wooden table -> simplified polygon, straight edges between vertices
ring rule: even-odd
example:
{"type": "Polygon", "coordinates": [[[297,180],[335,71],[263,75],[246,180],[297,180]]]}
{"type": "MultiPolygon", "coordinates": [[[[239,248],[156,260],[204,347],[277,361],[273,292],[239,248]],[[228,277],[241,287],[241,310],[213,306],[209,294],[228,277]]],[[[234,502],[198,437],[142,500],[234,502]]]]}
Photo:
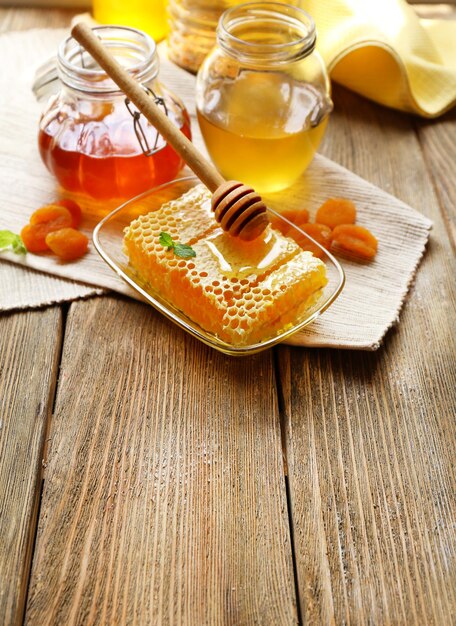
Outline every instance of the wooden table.
{"type": "MultiPolygon", "coordinates": [[[[146,306],[114,295],[2,316],[0,322],[0,623],[37,625],[104,624],[175,625],[408,624],[445,626],[456,622],[455,385],[454,262],[455,227],[451,217],[456,203],[456,113],[431,123],[377,106],[341,88],[335,88],[335,111],[322,152],[418,209],[435,221],[431,241],[397,328],[391,330],[382,349],[373,353],[283,347],[241,361],[225,357],[198,343],[146,306]]],[[[67,25],[73,12],[0,9],[0,30],[67,25]]]]}

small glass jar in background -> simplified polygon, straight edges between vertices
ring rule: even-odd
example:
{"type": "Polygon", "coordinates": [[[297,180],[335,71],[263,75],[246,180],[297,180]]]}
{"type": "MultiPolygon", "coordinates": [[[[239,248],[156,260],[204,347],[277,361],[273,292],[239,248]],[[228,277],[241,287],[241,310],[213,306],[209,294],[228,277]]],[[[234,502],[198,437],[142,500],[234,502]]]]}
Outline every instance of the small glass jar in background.
{"type": "Polygon", "coordinates": [[[102,24],[119,24],[136,28],[146,32],[157,42],[164,38],[168,31],[168,19],[166,7],[166,0],[93,0],[93,14],[96,21],[102,24]]]}
{"type": "MultiPolygon", "coordinates": [[[[127,105],[125,96],[117,86],[71,36],[60,44],[57,57],[35,80],[34,91],[39,100],[51,89],[56,93],[50,97],[40,120],[38,142],[42,160],[64,188],[73,192],[86,194],[97,199],[130,198],[146,190],[175,178],[183,164],[181,157],[166,143],[156,130],[131,104],[127,105]]],[[[191,138],[189,115],[181,101],[158,81],[159,61],[154,41],[146,34],[133,28],[101,26],[94,29],[95,33],[114,56],[145,88],[187,137],[191,138]]]]}
{"type": "MultiPolygon", "coordinates": [[[[168,53],[172,61],[187,70],[196,73],[204,59],[216,43],[216,29],[219,19],[223,12],[233,6],[241,4],[245,0],[168,0],[168,7],[170,22],[170,30],[168,38],[168,53]]],[[[290,5],[297,5],[300,0],[287,0],[290,5]]]]}
{"type": "Polygon", "coordinates": [[[196,100],[198,119],[207,149],[214,163],[226,179],[242,180],[260,193],[275,192],[290,186],[309,165],[322,139],[332,107],[329,80],[324,63],[315,49],[316,35],[314,22],[307,13],[293,6],[266,2],[255,2],[228,9],[220,19],[217,31],[217,45],[202,64],[197,77],[196,100]]]}

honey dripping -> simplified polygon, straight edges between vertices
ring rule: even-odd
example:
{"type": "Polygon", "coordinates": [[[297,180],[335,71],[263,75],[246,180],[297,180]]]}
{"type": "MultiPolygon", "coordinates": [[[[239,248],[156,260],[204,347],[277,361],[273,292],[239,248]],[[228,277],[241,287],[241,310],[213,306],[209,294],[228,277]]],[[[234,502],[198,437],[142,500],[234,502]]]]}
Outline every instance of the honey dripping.
{"type": "MultiPolygon", "coordinates": [[[[132,118],[126,111],[123,101],[112,103],[95,101],[90,104],[84,103],[90,110],[79,111],[79,116],[75,121],[73,111],[69,111],[67,116],[64,107],[53,117],[42,124],[38,139],[40,154],[49,171],[54,174],[61,185],[67,190],[88,195],[99,200],[114,198],[130,198],[153,187],[172,180],[183,166],[183,161],[172,148],[159,138],[156,152],[148,157],[142,151],[137,138],[132,129],[132,118]]],[[[156,139],[156,129],[143,124],[149,146],[153,146],[156,139]]],[[[184,122],[180,129],[187,137],[191,137],[189,119],[184,114],[184,122]]]]}
{"type": "Polygon", "coordinates": [[[204,110],[197,110],[198,120],[209,154],[226,179],[241,179],[260,193],[267,193],[281,190],[291,185],[307,167],[315,155],[327,125],[328,116],[319,119],[313,112],[322,110],[321,101],[324,96],[313,86],[285,80],[244,71],[244,76],[231,85],[229,81],[210,94],[206,94],[204,110]]]}
{"type": "Polygon", "coordinates": [[[258,276],[269,273],[275,268],[285,262],[296,253],[296,246],[290,246],[290,242],[279,235],[269,226],[262,235],[250,242],[245,242],[236,237],[232,237],[219,231],[206,237],[203,242],[208,248],[216,262],[221,272],[226,278],[242,280],[253,274],[258,276]]]}

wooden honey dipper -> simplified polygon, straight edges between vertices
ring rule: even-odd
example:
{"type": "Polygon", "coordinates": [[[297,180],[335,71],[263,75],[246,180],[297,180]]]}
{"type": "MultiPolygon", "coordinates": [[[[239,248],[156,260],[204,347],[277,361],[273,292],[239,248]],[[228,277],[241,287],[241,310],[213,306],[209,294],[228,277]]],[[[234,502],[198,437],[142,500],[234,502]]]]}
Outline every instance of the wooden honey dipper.
{"type": "Polygon", "coordinates": [[[86,24],[78,23],[71,31],[73,38],[95,59],[98,64],[182,158],[212,193],[212,207],[217,221],[226,232],[245,241],[253,240],[263,232],[269,222],[266,211],[266,207],[260,196],[251,188],[238,181],[225,181],[212,164],[208,162],[185,135],[172,123],[164,112],[159,108],[141,85],[133,78],[128,73],[104,47],[100,40],[86,24]]]}

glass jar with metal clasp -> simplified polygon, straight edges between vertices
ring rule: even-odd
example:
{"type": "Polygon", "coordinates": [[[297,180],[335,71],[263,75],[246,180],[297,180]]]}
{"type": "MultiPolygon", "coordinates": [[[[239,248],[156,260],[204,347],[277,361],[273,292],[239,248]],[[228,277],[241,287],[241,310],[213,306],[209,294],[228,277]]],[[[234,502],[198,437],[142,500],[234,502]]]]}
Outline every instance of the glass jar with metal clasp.
{"type": "MultiPolygon", "coordinates": [[[[34,93],[40,100],[53,92],[46,105],[39,124],[38,145],[43,162],[66,190],[87,195],[97,199],[130,198],[146,190],[174,179],[183,165],[182,159],[125,97],[117,86],[73,38],[69,37],[59,46],[57,58],[51,61],[38,73],[34,85],[34,93]]],[[[115,57],[143,86],[148,93],[187,137],[191,138],[189,115],[180,99],[164,86],[158,79],[159,61],[155,43],[147,34],[132,28],[113,26],[100,26],[93,30],[115,57]]]]}

